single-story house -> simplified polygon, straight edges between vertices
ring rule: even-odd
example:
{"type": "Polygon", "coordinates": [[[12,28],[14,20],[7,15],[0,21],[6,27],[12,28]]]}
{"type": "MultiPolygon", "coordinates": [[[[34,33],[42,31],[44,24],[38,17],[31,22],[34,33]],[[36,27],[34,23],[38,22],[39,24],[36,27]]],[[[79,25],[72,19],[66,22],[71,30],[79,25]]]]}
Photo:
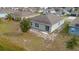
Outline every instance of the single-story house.
{"type": "Polygon", "coordinates": [[[70,34],[74,35],[79,36],[79,18],[77,18],[69,24],[69,34],[70,34]]]}
{"type": "Polygon", "coordinates": [[[62,28],[60,27],[64,24],[64,20],[62,20],[60,16],[55,15],[51,14],[44,14],[46,15],[41,15],[34,17],[31,18],[31,27],[35,29],[36,29],[47,32],[51,33],[52,32],[59,28],[62,28]]]}

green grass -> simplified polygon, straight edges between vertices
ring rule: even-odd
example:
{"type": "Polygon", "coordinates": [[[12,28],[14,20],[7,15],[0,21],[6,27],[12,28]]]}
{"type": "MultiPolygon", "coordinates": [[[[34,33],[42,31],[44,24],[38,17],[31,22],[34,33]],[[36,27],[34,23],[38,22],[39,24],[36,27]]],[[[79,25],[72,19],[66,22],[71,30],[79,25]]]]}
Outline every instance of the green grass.
{"type": "Polygon", "coordinates": [[[8,33],[13,31],[11,30],[13,25],[12,21],[11,23],[9,22],[3,22],[1,23],[0,24],[0,50],[2,51],[3,49],[3,51],[7,50],[11,51],[12,49],[12,51],[17,50],[24,50],[22,47],[18,46],[17,45],[12,43],[13,42],[8,41],[11,39],[6,39],[9,37],[6,37],[2,34],[4,33],[8,33]]]}
{"type": "Polygon", "coordinates": [[[23,48],[14,44],[6,38],[5,37],[1,37],[0,35],[0,50],[3,51],[13,51],[24,50],[23,48]]]}
{"type": "Polygon", "coordinates": [[[7,32],[11,29],[9,27],[12,25],[4,23],[2,24],[0,24],[0,32],[7,32]]]}
{"type": "Polygon", "coordinates": [[[22,34],[19,33],[19,34],[17,34],[17,29],[19,27],[19,25],[17,25],[18,23],[17,22],[13,22],[11,21],[11,22],[3,22],[3,23],[0,23],[0,32],[1,34],[0,34],[0,49],[2,51],[2,50],[5,51],[5,50],[8,50],[8,51],[16,51],[16,50],[40,50],[40,49],[43,49],[39,46],[42,45],[43,42],[42,41],[43,39],[34,35],[33,33],[27,32],[27,33],[22,33],[22,34]],[[28,42],[25,42],[23,40],[27,40],[28,42]],[[24,48],[27,48],[27,49],[24,49],[24,48]],[[17,41],[17,42],[16,41],[17,41]],[[29,41],[30,41],[30,42],[29,41]],[[29,42],[29,43],[28,43],[29,42]],[[25,44],[25,45],[24,45],[25,44]]]}
{"type": "Polygon", "coordinates": [[[13,24],[11,21],[11,23],[9,22],[1,22],[0,25],[0,31],[1,33],[10,32],[11,29],[13,24]]]}

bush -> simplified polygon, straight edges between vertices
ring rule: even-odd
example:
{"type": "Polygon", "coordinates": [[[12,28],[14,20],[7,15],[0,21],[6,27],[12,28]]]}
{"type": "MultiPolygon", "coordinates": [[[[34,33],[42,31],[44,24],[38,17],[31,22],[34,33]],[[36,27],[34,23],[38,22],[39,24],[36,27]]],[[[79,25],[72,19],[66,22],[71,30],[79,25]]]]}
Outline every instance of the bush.
{"type": "Polygon", "coordinates": [[[63,30],[64,33],[68,34],[69,30],[69,24],[65,24],[65,26],[63,30]]]}
{"type": "Polygon", "coordinates": [[[26,19],[24,18],[20,23],[20,27],[22,31],[22,32],[26,32],[30,29],[31,25],[30,19],[26,19]]]}
{"type": "Polygon", "coordinates": [[[78,40],[74,37],[72,38],[70,38],[72,39],[68,41],[66,45],[66,48],[70,49],[74,49],[78,44],[78,40]]]}

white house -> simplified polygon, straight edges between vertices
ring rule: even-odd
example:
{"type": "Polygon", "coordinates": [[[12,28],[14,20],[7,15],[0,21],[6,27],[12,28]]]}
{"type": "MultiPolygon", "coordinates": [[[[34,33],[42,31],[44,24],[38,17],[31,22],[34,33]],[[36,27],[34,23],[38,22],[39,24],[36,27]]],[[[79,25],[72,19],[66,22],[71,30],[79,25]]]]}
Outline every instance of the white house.
{"type": "Polygon", "coordinates": [[[31,24],[32,28],[36,29],[47,32],[51,33],[52,32],[59,28],[64,24],[64,20],[60,19],[62,18],[56,15],[50,14],[44,14],[46,15],[41,15],[34,17],[31,18],[31,24]]]}

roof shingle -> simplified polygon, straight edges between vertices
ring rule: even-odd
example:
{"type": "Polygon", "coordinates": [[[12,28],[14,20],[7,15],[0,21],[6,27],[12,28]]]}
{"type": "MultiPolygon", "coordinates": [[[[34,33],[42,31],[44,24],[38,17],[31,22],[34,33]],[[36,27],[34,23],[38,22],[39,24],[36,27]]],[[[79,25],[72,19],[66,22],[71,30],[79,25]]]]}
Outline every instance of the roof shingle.
{"type": "Polygon", "coordinates": [[[34,21],[47,24],[51,25],[56,23],[61,20],[61,17],[56,15],[51,14],[47,14],[45,15],[41,15],[31,18],[33,22],[34,21]]]}

